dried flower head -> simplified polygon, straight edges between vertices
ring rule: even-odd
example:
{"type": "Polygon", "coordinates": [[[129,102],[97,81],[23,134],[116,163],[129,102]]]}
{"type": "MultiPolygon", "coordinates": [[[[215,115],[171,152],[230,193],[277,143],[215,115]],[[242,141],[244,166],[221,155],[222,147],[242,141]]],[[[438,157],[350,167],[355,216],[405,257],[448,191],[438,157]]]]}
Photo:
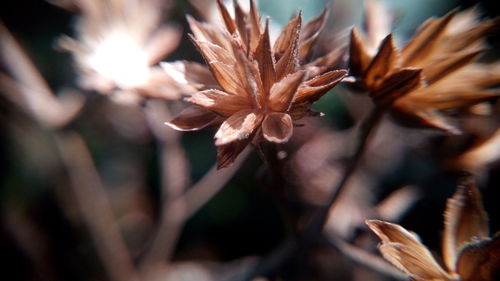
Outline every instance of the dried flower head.
{"type": "Polygon", "coordinates": [[[357,81],[369,94],[378,105],[386,106],[390,105],[394,112],[419,123],[456,133],[460,131],[447,119],[443,113],[452,110],[470,107],[498,95],[499,90],[487,88],[500,82],[500,73],[497,64],[482,64],[474,62],[485,49],[484,36],[497,25],[498,20],[478,21],[475,9],[459,12],[455,10],[440,18],[431,18],[422,24],[413,38],[399,51],[396,46],[391,33],[381,43],[377,53],[371,54],[362,35],[354,28],[351,33],[350,64],[351,70],[357,81]]]}
{"type": "Polygon", "coordinates": [[[250,11],[246,12],[236,3],[235,8],[235,18],[232,18],[224,5],[217,1],[225,25],[224,29],[188,18],[193,32],[192,40],[204,58],[218,85],[214,88],[198,92],[185,99],[196,106],[187,108],[176,118],[167,124],[178,130],[197,130],[210,125],[222,123],[215,136],[218,149],[217,163],[219,168],[229,165],[249,143],[264,140],[276,143],[288,142],[293,132],[293,121],[308,115],[314,114],[308,107],[338,83],[347,73],[343,70],[326,71],[318,76],[317,67],[300,64],[308,55],[326,14],[301,28],[301,17],[300,13],[288,23],[272,46],[269,35],[269,20],[263,28],[261,19],[254,2],[250,0],[250,11]]]}
{"type": "Polygon", "coordinates": [[[442,249],[445,267],[443,267],[435,260],[431,253],[419,240],[417,236],[399,225],[377,220],[370,220],[366,221],[369,227],[382,241],[379,248],[385,258],[401,270],[408,274],[412,280],[427,281],[433,280],[438,281],[458,280],[463,281],[490,281],[497,280],[500,275],[500,235],[496,235],[492,238],[488,238],[488,219],[481,202],[480,193],[472,182],[467,182],[459,186],[452,198],[448,199],[445,215],[445,225],[442,249]]]}
{"type": "Polygon", "coordinates": [[[72,52],[80,72],[80,83],[83,88],[97,91],[104,94],[114,93],[116,98],[122,100],[131,99],[136,102],[141,95],[165,98],[178,98],[179,92],[178,85],[159,68],[153,66],[176,48],[182,34],[178,27],[171,25],[161,26],[163,8],[159,0],[70,0],[80,10],[82,14],[76,26],[78,41],[68,37],[61,38],[60,43],[61,47],[72,52]]]}

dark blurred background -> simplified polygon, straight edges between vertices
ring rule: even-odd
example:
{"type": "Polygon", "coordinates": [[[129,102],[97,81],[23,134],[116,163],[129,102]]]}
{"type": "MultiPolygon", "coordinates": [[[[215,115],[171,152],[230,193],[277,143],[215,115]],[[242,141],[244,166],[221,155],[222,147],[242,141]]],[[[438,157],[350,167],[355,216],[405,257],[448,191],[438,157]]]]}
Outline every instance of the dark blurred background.
{"type": "MultiPolygon", "coordinates": [[[[62,209],[59,199],[67,195],[64,187],[68,182],[51,136],[47,131],[1,95],[0,98],[0,280],[107,280],[84,225],[62,209]],[[44,252],[42,260],[33,260],[32,251],[44,252]]],[[[158,153],[158,145],[146,130],[129,130],[121,122],[127,116],[139,116],[133,127],[145,126],[140,110],[132,108],[124,109],[109,102],[105,96],[85,91],[88,100],[82,113],[68,126],[80,132],[87,142],[97,168],[109,190],[110,198],[124,228],[132,228],[130,236],[126,238],[134,255],[140,257],[142,248],[158,216],[160,200],[158,153]],[[147,215],[144,219],[127,216],[131,209],[147,215]]],[[[227,262],[248,256],[262,256],[273,250],[287,235],[275,198],[259,184],[259,175],[263,173],[262,162],[255,153],[250,156],[226,187],[187,222],[176,248],[173,261],[205,260],[227,262]]],[[[408,229],[415,231],[432,250],[439,252],[442,227],[442,215],[447,197],[452,195],[459,180],[463,175],[458,171],[441,168],[441,162],[428,147],[441,147],[445,141],[442,136],[432,136],[414,150],[406,150],[400,165],[381,175],[375,184],[372,193],[376,202],[404,185],[415,185],[421,189],[423,195],[404,215],[400,223],[408,229]]],[[[41,0],[3,0],[0,4],[0,18],[20,43],[53,89],[76,87],[72,58],[69,54],[55,50],[55,40],[62,34],[72,35],[75,15],[41,0]]],[[[457,6],[464,8],[478,4],[485,17],[498,17],[500,7],[496,1],[427,1],[386,1],[396,13],[396,27],[400,37],[407,38],[425,18],[435,15],[439,16],[457,6]]],[[[214,162],[215,150],[212,140],[213,130],[184,133],[182,139],[191,167],[191,181],[196,182],[214,162]]],[[[490,226],[493,231],[500,229],[500,188],[500,166],[497,161],[479,180],[486,209],[490,217],[490,226]]],[[[307,20],[320,13],[327,1],[274,1],[260,1],[260,9],[281,25],[299,8],[303,9],[307,20]]],[[[355,121],[335,92],[346,92],[341,87],[321,100],[316,107],[327,114],[320,125],[341,131],[351,128],[355,121]]],[[[174,1],[167,20],[183,25],[185,33],[189,31],[184,15],[196,13],[187,1],[174,1]]],[[[171,61],[181,59],[200,61],[200,57],[184,33],[180,47],[165,60],[171,61]]],[[[353,9],[353,22],[344,22],[345,27],[359,22],[362,11],[355,10],[362,1],[339,1],[353,9]]],[[[500,38],[497,34],[488,39],[492,47],[491,57],[498,57],[500,38]]],[[[344,276],[334,280],[351,280],[352,276],[344,276]]],[[[318,277],[303,280],[323,280],[318,277]]]]}

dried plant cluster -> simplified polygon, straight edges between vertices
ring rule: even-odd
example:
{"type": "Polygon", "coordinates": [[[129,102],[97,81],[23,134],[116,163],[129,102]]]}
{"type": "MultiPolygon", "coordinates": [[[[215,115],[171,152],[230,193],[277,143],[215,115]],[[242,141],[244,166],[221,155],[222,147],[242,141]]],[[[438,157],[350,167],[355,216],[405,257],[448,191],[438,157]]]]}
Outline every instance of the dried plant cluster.
{"type": "Polygon", "coordinates": [[[196,130],[212,125],[222,123],[215,136],[218,151],[217,160],[220,169],[232,163],[239,153],[251,142],[256,143],[264,140],[275,143],[283,143],[288,141],[293,134],[293,121],[315,114],[308,107],[340,82],[348,71],[342,70],[328,70],[333,67],[320,60],[305,64],[306,60],[326,18],[326,12],[303,27],[300,13],[286,25],[273,46],[270,41],[268,19],[264,28],[261,24],[261,18],[253,0],[249,13],[244,12],[237,2],[235,5],[235,19],[231,17],[222,2],[217,1],[225,26],[221,27],[198,22],[190,17],[189,22],[195,36],[191,39],[202,54],[218,84],[217,88],[200,91],[185,99],[195,105],[167,124],[178,130],[196,130]]]}
{"type": "Polygon", "coordinates": [[[378,247],[385,258],[407,274],[411,280],[449,280],[478,281],[497,280],[500,275],[500,257],[499,253],[500,245],[500,232],[493,237],[489,237],[488,217],[482,205],[480,194],[474,183],[468,182],[459,186],[455,194],[448,201],[445,212],[445,223],[442,246],[443,258],[445,266],[444,268],[436,261],[431,253],[420,241],[417,235],[405,229],[399,225],[378,220],[370,220],[366,222],[371,230],[383,241],[378,247]]]}
{"type": "MultiPolygon", "coordinates": [[[[344,36],[331,31],[340,20],[328,17],[333,7],[325,8],[321,14],[304,24],[300,10],[278,31],[274,22],[260,14],[256,1],[248,0],[248,7],[237,1],[190,1],[192,15],[186,15],[186,43],[180,25],[166,20],[166,14],[182,6],[159,0],[51,0],[55,4],[77,15],[73,36],[59,37],[57,47],[73,55],[76,88],[53,91],[6,26],[0,21],[0,102],[17,106],[7,127],[28,149],[34,144],[21,138],[28,115],[53,144],[35,151],[34,162],[51,149],[56,151],[54,169],[39,173],[61,177],[46,181],[56,185],[57,200],[66,217],[79,227],[86,226],[90,237],[110,281],[163,280],[331,280],[349,273],[338,265],[344,257],[355,261],[356,280],[381,279],[373,271],[396,278],[420,281],[500,281],[500,234],[491,235],[477,183],[485,183],[500,165],[500,62],[480,57],[490,50],[486,38],[499,29],[500,19],[481,19],[478,8],[456,9],[443,16],[426,20],[402,45],[391,32],[393,15],[377,0],[366,0],[363,28],[349,27],[344,36]],[[251,147],[260,155],[265,166],[251,177],[281,207],[290,240],[256,261],[253,256],[232,262],[181,262],[188,254],[177,256],[176,247],[186,222],[238,172],[251,147]],[[426,189],[423,185],[401,187],[377,202],[382,184],[402,166],[423,167],[404,163],[406,156],[424,152],[434,170],[425,180],[432,183],[437,174],[457,180],[457,171],[469,174],[446,204],[441,259],[437,259],[416,234],[391,221],[398,221],[426,189]],[[87,146],[85,137],[102,134],[104,139],[116,132],[139,147],[149,146],[159,156],[138,157],[106,167],[106,160],[94,164],[95,144],[87,146]],[[188,131],[215,129],[216,164],[192,186],[189,155],[198,153],[198,147],[184,147],[183,138],[193,138],[188,131]],[[324,121],[324,114],[313,110],[316,102],[330,108],[343,106],[352,124],[341,130],[324,121]],[[168,60],[180,44],[191,44],[193,53],[180,60],[168,60]],[[376,242],[371,230],[380,238],[380,255],[370,253],[376,242]],[[330,92],[340,103],[332,105],[322,98],[330,92]],[[100,177],[121,169],[124,179],[117,181],[114,176],[100,177]],[[100,129],[99,134],[85,132],[90,122],[100,129]],[[158,171],[149,172],[151,159],[159,160],[158,171]],[[314,279],[297,273],[314,271],[314,279]],[[204,63],[194,61],[195,52],[199,53],[204,63]],[[107,188],[114,180],[124,186],[107,188]],[[446,151],[445,155],[428,155],[438,150],[446,151]],[[361,266],[372,268],[368,274],[361,266]]],[[[47,270],[45,247],[34,245],[51,235],[41,235],[29,216],[14,212],[5,215],[9,230],[40,270],[47,270]]],[[[190,50],[180,50],[175,56],[189,54],[190,50]]],[[[43,162],[37,166],[48,169],[52,166],[43,162]]]]}

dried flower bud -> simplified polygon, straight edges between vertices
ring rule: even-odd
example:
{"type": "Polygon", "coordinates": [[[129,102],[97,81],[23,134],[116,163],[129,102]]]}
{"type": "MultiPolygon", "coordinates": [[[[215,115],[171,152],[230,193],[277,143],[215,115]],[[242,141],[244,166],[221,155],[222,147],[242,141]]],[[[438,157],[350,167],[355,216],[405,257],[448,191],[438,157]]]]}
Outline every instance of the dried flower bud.
{"type": "Polygon", "coordinates": [[[352,73],[357,79],[357,83],[363,87],[378,105],[391,107],[401,120],[410,120],[410,125],[422,124],[456,133],[461,132],[443,113],[451,110],[469,107],[498,95],[498,90],[488,88],[500,82],[500,73],[498,65],[473,63],[484,50],[483,37],[498,24],[498,20],[479,21],[474,10],[468,10],[460,13],[455,10],[440,18],[430,19],[421,25],[416,34],[401,50],[397,49],[391,34],[384,39],[375,55],[370,54],[369,45],[360,33],[354,28],[351,33],[350,64],[352,73]]]}
{"type": "Polygon", "coordinates": [[[497,280],[500,273],[500,234],[490,239],[488,235],[488,219],[481,202],[481,197],[479,192],[472,181],[468,181],[458,186],[457,191],[448,201],[445,213],[445,225],[443,243],[443,258],[447,269],[440,266],[429,251],[419,240],[416,236],[399,225],[377,220],[370,220],[366,221],[369,227],[382,241],[379,248],[385,258],[415,280],[435,280],[490,281],[497,280]]]}
{"type": "Polygon", "coordinates": [[[204,58],[219,87],[200,91],[185,99],[196,106],[183,112],[176,118],[167,124],[176,129],[183,130],[196,130],[217,123],[222,123],[215,137],[218,148],[218,167],[222,168],[232,163],[239,153],[251,142],[267,141],[277,143],[287,142],[293,134],[293,121],[314,113],[307,108],[343,79],[346,73],[345,69],[328,71],[313,77],[309,74],[308,67],[300,64],[307,57],[319,30],[322,26],[326,13],[301,29],[301,13],[288,23],[272,46],[269,35],[269,20],[263,28],[261,18],[254,2],[250,0],[250,11],[246,12],[236,3],[235,8],[235,18],[232,18],[224,5],[218,0],[218,6],[224,22],[224,28],[199,22],[188,17],[193,33],[192,40],[204,58]],[[305,31],[305,37],[300,37],[301,31],[305,31]]]}
{"type": "Polygon", "coordinates": [[[125,1],[97,0],[80,1],[72,0],[74,6],[78,7],[82,14],[77,24],[76,29],[78,36],[77,40],[67,37],[61,38],[59,45],[73,54],[80,72],[79,82],[82,87],[89,90],[95,90],[103,94],[113,94],[120,101],[139,101],[143,96],[174,99],[185,89],[158,67],[152,67],[176,48],[182,35],[180,29],[174,25],[161,26],[163,8],[159,1],[155,0],[142,1],[138,0],[125,1]]]}

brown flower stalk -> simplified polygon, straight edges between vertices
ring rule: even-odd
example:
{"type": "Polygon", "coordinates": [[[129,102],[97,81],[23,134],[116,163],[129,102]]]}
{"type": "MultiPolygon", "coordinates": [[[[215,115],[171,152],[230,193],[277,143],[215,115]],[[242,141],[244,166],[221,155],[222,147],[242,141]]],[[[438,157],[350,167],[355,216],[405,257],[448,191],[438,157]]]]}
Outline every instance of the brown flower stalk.
{"type": "Polygon", "coordinates": [[[371,54],[362,35],[354,28],[351,34],[350,63],[352,73],[356,78],[358,85],[364,88],[379,106],[388,106],[400,117],[410,120],[412,124],[421,124],[446,130],[453,133],[460,133],[459,129],[443,114],[448,111],[466,108],[484,101],[499,94],[498,89],[487,89],[500,81],[500,73],[496,64],[473,63],[485,49],[484,36],[498,24],[498,20],[478,21],[475,10],[459,12],[455,10],[440,18],[431,18],[422,24],[415,35],[402,49],[398,51],[391,33],[382,41],[376,54],[371,54]]]}
{"type": "Polygon", "coordinates": [[[289,140],[293,131],[293,121],[314,114],[308,107],[337,84],[346,74],[346,70],[319,71],[316,65],[304,65],[300,64],[308,55],[325,18],[326,13],[301,28],[301,13],[289,22],[273,45],[270,43],[268,23],[263,28],[255,3],[250,0],[250,12],[244,12],[236,2],[235,9],[235,19],[231,18],[225,6],[218,0],[219,9],[225,24],[224,29],[188,18],[193,32],[192,40],[203,56],[217,82],[219,87],[198,92],[185,99],[195,105],[186,109],[176,118],[167,124],[178,130],[197,130],[215,124],[221,124],[215,136],[218,149],[217,161],[219,168],[225,167],[233,162],[239,153],[251,142],[257,143],[263,140],[274,143],[283,143],[289,140]]]}
{"type": "Polygon", "coordinates": [[[448,200],[445,215],[445,225],[443,241],[443,256],[445,267],[440,266],[428,249],[421,243],[416,235],[408,231],[399,225],[377,220],[370,220],[366,222],[370,228],[382,241],[379,248],[385,258],[409,276],[413,280],[425,281],[429,280],[489,281],[498,280],[500,272],[500,235],[489,238],[488,222],[487,215],[482,205],[480,193],[472,182],[468,182],[459,186],[453,197],[448,200]]]}

